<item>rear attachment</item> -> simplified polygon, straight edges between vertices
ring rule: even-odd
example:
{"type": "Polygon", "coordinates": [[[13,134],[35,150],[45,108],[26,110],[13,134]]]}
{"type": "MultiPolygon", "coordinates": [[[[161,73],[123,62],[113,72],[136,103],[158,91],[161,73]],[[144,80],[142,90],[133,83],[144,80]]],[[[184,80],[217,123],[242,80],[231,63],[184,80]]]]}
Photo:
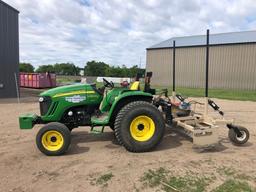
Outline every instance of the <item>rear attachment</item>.
{"type": "Polygon", "coordinates": [[[218,126],[216,126],[208,122],[206,122],[202,120],[200,120],[193,116],[186,116],[188,117],[174,118],[173,120],[176,125],[184,129],[185,133],[190,136],[193,140],[193,143],[194,147],[198,148],[199,147],[205,147],[216,146],[214,145],[218,144],[218,126]]]}

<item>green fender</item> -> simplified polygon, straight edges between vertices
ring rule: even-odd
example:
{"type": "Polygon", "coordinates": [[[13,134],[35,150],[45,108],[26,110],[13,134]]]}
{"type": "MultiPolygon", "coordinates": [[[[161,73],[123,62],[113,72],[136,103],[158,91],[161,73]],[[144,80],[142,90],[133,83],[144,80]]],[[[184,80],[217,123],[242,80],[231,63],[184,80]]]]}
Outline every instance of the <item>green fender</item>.
{"type": "Polygon", "coordinates": [[[152,94],[141,91],[126,91],[122,93],[122,91],[115,99],[115,100],[112,105],[109,111],[108,116],[108,122],[107,122],[108,124],[113,114],[116,107],[118,106],[119,102],[123,101],[124,100],[133,98],[134,102],[135,100],[139,100],[152,99],[152,94]]]}
{"type": "Polygon", "coordinates": [[[115,97],[114,101],[111,106],[109,111],[101,111],[106,114],[104,118],[91,117],[93,118],[91,120],[93,125],[108,125],[111,123],[111,119],[117,114],[114,113],[116,113],[115,109],[121,110],[119,108],[119,106],[120,102],[125,101],[123,102],[127,101],[127,99],[134,101],[141,100],[147,100],[145,99],[151,100],[153,96],[151,95],[153,94],[142,92],[144,91],[138,91],[124,90],[126,91],[122,91],[115,97]]]}

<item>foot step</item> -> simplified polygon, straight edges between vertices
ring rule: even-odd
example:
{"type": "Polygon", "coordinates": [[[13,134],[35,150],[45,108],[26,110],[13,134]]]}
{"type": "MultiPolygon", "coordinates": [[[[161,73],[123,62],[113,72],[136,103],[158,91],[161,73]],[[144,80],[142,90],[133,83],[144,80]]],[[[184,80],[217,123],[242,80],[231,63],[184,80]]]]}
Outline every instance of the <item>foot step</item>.
{"type": "Polygon", "coordinates": [[[104,126],[98,128],[94,127],[91,127],[90,133],[95,134],[100,134],[104,132],[104,126]]]}
{"type": "Polygon", "coordinates": [[[107,112],[103,112],[105,113],[101,113],[100,115],[96,116],[97,115],[92,116],[91,120],[92,124],[97,125],[104,125],[108,123],[108,119],[109,117],[107,112]]]}

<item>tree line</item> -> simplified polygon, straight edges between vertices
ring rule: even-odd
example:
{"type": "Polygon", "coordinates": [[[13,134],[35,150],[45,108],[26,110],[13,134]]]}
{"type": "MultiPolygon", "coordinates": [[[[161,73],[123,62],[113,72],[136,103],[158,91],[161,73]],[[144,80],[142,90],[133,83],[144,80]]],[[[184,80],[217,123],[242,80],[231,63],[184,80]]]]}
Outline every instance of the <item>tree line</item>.
{"type": "Polygon", "coordinates": [[[117,77],[135,77],[137,73],[144,74],[146,69],[140,68],[136,65],[135,65],[131,67],[127,67],[123,64],[122,67],[118,66],[112,66],[103,62],[99,62],[97,61],[92,61],[88,61],[85,66],[84,68],[79,68],[81,67],[76,66],[72,63],[58,63],[51,65],[40,65],[36,70],[31,63],[20,63],[19,68],[20,68],[20,72],[27,72],[31,73],[35,72],[40,73],[50,72],[55,73],[58,75],[72,75],[76,76],[79,75],[82,70],[85,76],[96,76],[117,77]]]}

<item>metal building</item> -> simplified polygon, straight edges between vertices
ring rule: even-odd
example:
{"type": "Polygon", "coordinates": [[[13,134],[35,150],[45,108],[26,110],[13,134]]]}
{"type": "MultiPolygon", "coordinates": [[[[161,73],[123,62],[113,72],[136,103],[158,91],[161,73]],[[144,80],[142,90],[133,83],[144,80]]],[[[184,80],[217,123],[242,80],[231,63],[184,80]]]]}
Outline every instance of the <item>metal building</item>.
{"type": "MultiPolygon", "coordinates": [[[[256,90],[256,31],[247,31],[245,32],[238,32],[215,34],[210,34],[209,63],[209,84],[210,88],[238,89],[251,90],[256,90]]],[[[206,51],[206,36],[204,35],[197,36],[177,37],[166,40],[151,47],[147,48],[146,71],[153,71],[152,84],[162,86],[172,86],[172,63],[173,51],[172,47],[174,39],[176,42],[176,85],[179,87],[204,87],[206,51]]]]}
{"type": "Polygon", "coordinates": [[[18,23],[18,17],[19,11],[18,11],[9,5],[4,2],[0,0],[0,98],[6,98],[17,97],[17,89],[16,82],[15,78],[17,77],[17,82],[19,82],[19,46],[18,23]]]}

